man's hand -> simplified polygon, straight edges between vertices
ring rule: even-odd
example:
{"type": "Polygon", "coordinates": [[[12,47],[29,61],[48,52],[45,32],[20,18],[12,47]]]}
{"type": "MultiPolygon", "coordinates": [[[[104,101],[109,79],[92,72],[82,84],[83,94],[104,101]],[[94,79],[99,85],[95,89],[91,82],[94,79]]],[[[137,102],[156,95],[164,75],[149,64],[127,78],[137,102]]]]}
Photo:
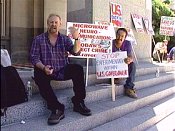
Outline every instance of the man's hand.
{"type": "Polygon", "coordinates": [[[69,27],[70,32],[72,35],[73,39],[78,39],[80,34],[79,33],[78,29],[77,29],[74,27],[69,27]]]}
{"type": "Polygon", "coordinates": [[[128,57],[124,59],[124,62],[127,64],[129,64],[134,60],[130,57],[128,57]]]}
{"type": "Polygon", "coordinates": [[[47,75],[51,75],[53,73],[53,69],[50,65],[46,65],[43,70],[44,70],[44,71],[47,75]]]}
{"type": "Polygon", "coordinates": [[[73,27],[69,27],[69,30],[73,39],[75,39],[75,41],[73,49],[74,53],[78,53],[80,50],[81,49],[80,40],[78,39],[80,35],[78,30],[80,29],[73,27]]]}

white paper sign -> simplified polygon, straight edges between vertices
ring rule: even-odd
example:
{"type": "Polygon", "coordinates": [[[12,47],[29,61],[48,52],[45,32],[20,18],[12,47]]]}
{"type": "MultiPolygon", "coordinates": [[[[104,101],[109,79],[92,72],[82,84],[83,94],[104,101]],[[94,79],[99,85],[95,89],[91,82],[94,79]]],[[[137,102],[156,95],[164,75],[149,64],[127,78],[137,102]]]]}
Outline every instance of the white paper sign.
{"type": "Polygon", "coordinates": [[[147,33],[151,35],[155,35],[154,31],[153,30],[152,24],[148,18],[143,18],[143,20],[147,33]]]}
{"type": "Polygon", "coordinates": [[[162,35],[169,36],[175,36],[175,17],[161,16],[160,29],[159,33],[162,35]]]}
{"type": "Polygon", "coordinates": [[[135,14],[131,14],[133,21],[134,24],[137,32],[142,33],[144,33],[144,29],[142,20],[142,16],[135,14]]]}
{"type": "Polygon", "coordinates": [[[101,53],[96,55],[96,73],[97,79],[112,78],[124,78],[128,77],[128,66],[124,61],[125,58],[127,58],[127,52],[125,51],[119,51],[121,52],[107,53],[101,53]]]}
{"type": "Polygon", "coordinates": [[[110,2],[112,3],[110,3],[111,7],[111,14],[110,12],[111,16],[110,15],[111,18],[111,24],[112,22],[114,26],[122,26],[122,6],[119,4],[110,2]]]}
{"type": "Polygon", "coordinates": [[[128,34],[126,38],[126,40],[130,41],[132,45],[133,44],[137,45],[137,42],[133,32],[132,29],[128,28],[126,28],[128,32],[128,34]]]}
{"type": "Polygon", "coordinates": [[[81,52],[80,56],[76,56],[74,57],[91,58],[95,58],[96,54],[101,53],[107,53],[112,52],[112,40],[114,39],[114,35],[112,34],[114,29],[113,26],[109,25],[89,24],[91,23],[76,23],[68,22],[67,25],[67,34],[72,40],[71,28],[76,28],[79,30],[80,36],[81,52]]]}

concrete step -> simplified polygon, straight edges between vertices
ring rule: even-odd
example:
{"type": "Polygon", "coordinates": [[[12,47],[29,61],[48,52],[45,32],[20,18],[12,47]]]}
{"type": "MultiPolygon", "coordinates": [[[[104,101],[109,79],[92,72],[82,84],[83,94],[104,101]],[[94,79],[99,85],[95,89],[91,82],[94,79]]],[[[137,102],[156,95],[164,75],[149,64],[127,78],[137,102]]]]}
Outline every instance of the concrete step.
{"type": "MultiPolygon", "coordinates": [[[[41,131],[74,131],[80,131],[92,129],[100,125],[102,125],[110,121],[114,120],[134,111],[135,111],[143,107],[152,103],[154,103],[159,100],[174,94],[175,92],[175,85],[174,80],[171,80],[157,85],[144,88],[138,90],[139,95],[139,99],[134,99],[124,96],[117,97],[116,101],[111,101],[111,99],[109,98],[93,102],[87,103],[87,107],[89,107],[92,111],[92,116],[90,116],[86,117],[72,111],[72,108],[70,108],[66,109],[65,114],[66,117],[58,124],[53,126],[48,126],[47,123],[48,113],[40,117],[38,116],[33,117],[29,119],[25,119],[25,124],[20,123],[21,119],[17,121],[13,124],[1,126],[1,130],[4,131],[41,131]]],[[[21,113],[15,116],[22,115],[23,111],[27,109],[17,107],[19,108],[15,111],[17,111],[21,113]]],[[[30,110],[28,110],[28,113],[32,115],[33,108],[31,107],[35,105],[30,105],[30,110]]],[[[7,118],[14,114],[12,114],[7,113],[7,118]]],[[[3,122],[1,118],[1,123],[3,122]]],[[[14,110],[13,113],[15,112],[14,110]]]]}
{"type": "MultiPolygon", "coordinates": [[[[145,70],[145,69],[149,68],[151,69],[148,71],[152,71],[151,72],[156,70],[156,68],[160,68],[161,71],[167,71],[172,70],[174,69],[175,71],[175,63],[161,63],[153,62],[153,63],[146,61],[139,61],[138,65],[136,62],[135,65],[136,63],[136,67],[138,70],[137,74],[139,75],[140,74],[144,74],[149,72],[146,71],[145,70]],[[153,67],[151,68],[149,67],[153,67]],[[143,70],[140,70],[141,69],[143,70]]],[[[92,66],[87,67],[89,68],[89,72],[87,73],[91,74],[95,74],[96,72],[96,66],[94,65],[92,66]]],[[[86,72],[86,67],[84,67],[84,71],[86,72]]],[[[94,62],[95,64],[95,61],[94,62]]]]}
{"type": "MultiPolygon", "coordinates": [[[[158,67],[159,68],[160,72],[169,72],[174,70],[175,72],[175,66],[171,65],[173,64],[157,65],[147,62],[141,62],[137,65],[136,76],[139,76],[149,74],[155,74],[156,71],[158,67]]],[[[32,82],[34,88],[33,89],[33,93],[38,93],[38,89],[33,80],[32,81],[33,73],[33,68],[21,68],[23,69],[18,69],[19,74],[23,81],[26,86],[27,82],[27,81],[31,81],[31,84],[32,82]]],[[[97,84],[104,83],[108,83],[109,81],[109,79],[97,79],[95,73],[95,66],[89,66],[88,77],[87,85],[89,86],[99,83],[97,84]]],[[[51,83],[55,90],[56,89],[62,89],[70,87],[72,87],[72,82],[71,80],[65,81],[56,81],[52,80],[51,83]]],[[[85,77],[86,75],[86,67],[84,67],[85,77]]]]}
{"type": "MultiPolygon", "coordinates": [[[[145,62],[140,63],[142,64],[137,65],[136,76],[136,77],[149,74],[155,74],[155,73],[158,67],[160,71],[160,73],[173,71],[173,70],[175,71],[174,67],[173,66],[168,64],[163,66],[159,66],[151,63],[145,62]]],[[[31,68],[21,68],[23,69],[18,69],[19,74],[21,77],[25,85],[27,84],[27,81],[31,81],[31,82],[33,86],[33,94],[38,93],[38,89],[32,78],[33,76],[33,69],[31,68]]],[[[55,80],[51,81],[51,85],[52,85],[54,89],[63,89],[72,87],[73,85],[71,80],[63,81],[53,81],[55,80]]],[[[91,73],[88,75],[88,79],[87,84],[89,86],[96,84],[104,83],[108,83],[111,81],[108,79],[97,79],[95,73],[91,73]]],[[[95,67],[89,67],[89,70],[94,70],[95,67]]],[[[87,71],[85,70],[84,70],[85,72],[87,71]]]]}
{"type": "MultiPolygon", "coordinates": [[[[143,67],[144,68],[138,67],[138,69],[136,71],[136,76],[137,78],[135,79],[139,78],[139,77],[144,75],[145,76],[149,74],[150,75],[155,76],[155,73],[158,67],[163,76],[163,73],[167,73],[173,71],[175,71],[173,67],[171,66],[156,66],[152,64],[150,65],[149,63],[149,66],[142,65],[143,67]]],[[[31,82],[33,86],[33,92],[34,94],[39,92],[37,86],[33,80],[32,78],[33,76],[33,70],[31,69],[27,69],[29,70],[18,70],[19,73],[22,79],[24,84],[26,85],[27,83],[27,81],[31,81],[31,82]]],[[[71,88],[73,85],[71,80],[63,81],[53,81],[55,80],[51,81],[51,84],[54,89],[60,89],[71,88]]],[[[110,83],[110,79],[98,79],[96,78],[96,74],[89,74],[88,77],[87,86],[91,86],[96,84],[107,83],[109,84],[110,83]]]]}
{"type": "MultiPolygon", "coordinates": [[[[119,118],[104,124],[105,125],[97,126],[97,127],[90,130],[91,131],[130,131],[128,130],[135,131],[143,131],[152,126],[169,115],[173,112],[175,111],[175,107],[174,102],[175,104],[175,99],[174,94],[170,96],[169,96],[158,101],[152,104],[146,105],[146,106],[135,111],[125,115],[119,118]]],[[[164,125],[165,129],[167,130],[167,126],[164,125]]],[[[172,126],[175,124],[171,123],[170,126],[172,126]]],[[[151,131],[151,129],[149,130],[151,131]]]]}
{"type": "MultiPolygon", "coordinates": [[[[135,86],[136,90],[142,89],[143,88],[150,87],[159,84],[164,83],[168,81],[175,80],[174,73],[166,74],[168,73],[160,73],[160,77],[156,78],[154,74],[152,74],[136,77],[135,86]]],[[[87,102],[91,101],[89,102],[100,100],[106,98],[112,97],[111,94],[111,85],[107,83],[102,83],[104,84],[97,84],[94,86],[89,86],[87,89],[87,99],[86,97],[87,102]]],[[[125,81],[123,81],[122,84],[116,85],[115,87],[115,91],[116,97],[123,95],[124,90],[123,85],[124,82],[125,84],[125,81]]],[[[140,95],[138,92],[138,96],[140,95]]]]}
{"type": "MultiPolygon", "coordinates": [[[[23,120],[38,116],[44,115],[44,114],[48,113],[46,106],[46,104],[43,100],[39,94],[34,94],[32,100],[29,101],[15,106],[11,107],[8,108],[7,113],[11,115],[5,119],[1,119],[1,124],[3,125],[13,123],[17,121],[21,121],[23,118],[23,120]]],[[[156,78],[154,74],[152,74],[140,76],[136,79],[135,86],[135,87],[137,90],[159,84],[164,83],[175,80],[174,75],[173,73],[160,73],[160,77],[156,78]]],[[[111,95],[111,85],[106,83],[103,84],[97,84],[93,86],[90,86],[86,87],[87,95],[86,99],[85,100],[86,103],[89,103],[113,97],[111,95]]],[[[72,107],[71,98],[73,96],[73,92],[72,88],[65,88],[67,89],[63,89],[55,90],[56,93],[59,101],[65,104],[65,108],[70,108],[72,107]]],[[[123,85],[116,85],[116,98],[122,95],[123,95],[123,85]]],[[[140,94],[138,91],[138,96],[140,96],[140,94]]]]}
{"type": "MultiPolygon", "coordinates": [[[[16,122],[17,121],[28,119],[34,117],[43,115],[48,113],[48,110],[46,109],[46,105],[42,98],[38,94],[38,90],[36,86],[33,90],[34,95],[31,101],[18,105],[8,108],[8,114],[12,114],[7,118],[6,119],[2,118],[1,121],[1,125],[4,125],[16,122]],[[19,110],[19,109],[23,109],[24,110],[19,110]]],[[[155,70],[156,70],[158,66],[156,65],[145,63],[147,64],[142,64],[142,66],[138,67],[137,72],[135,86],[137,90],[147,87],[162,83],[173,80],[175,79],[173,72],[169,72],[173,70],[174,70],[173,66],[161,66],[159,67],[161,74],[160,72],[160,77],[155,77],[155,70]]],[[[86,103],[90,103],[96,101],[105,99],[111,97],[111,86],[109,83],[109,79],[105,79],[97,80],[95,74],[91,74],[87,77],[89,77],[89,81],[91,82],[86,88],[87,92],[86,103]]],[[[70,100],[73,95],[72,88],[72,84],[71,80],[67,81],[52,81],[53,88],[54,88],[60,101],[65,104],[66,108],[71,108],[71,102],[70,100]]],[[[29,78],[31,81],[31,76],[33,76],[33,69],[29,68],[24,68],[26,69],[18,69],[19,73],[23,80],[27,81],[29,78]]],[[[116,85],[116,97],[118,97],[123,94],[123,85],[119,84],[121,85],[116,85]]]]}
{"type": "MultiPolygon", "coordinates": [[[[8,116],[7,119],[2,119],[1,125],[2,124],[3,125],[13,123],[17,121],[28,119],[34,117],[43,115],[47,113],[47,110],[45,102],[43,100],[39,94],[34,94],[32,100],[29,101],[12,107],[9,107],[7,111],[8,114],[11,114],[9,118],[8,116]]],[[[138,90],[142,88],[149,87],[158,84],[164,83],[175,79],[173,73],[160,73],[160,77],[155,77],[155,74],[150,74],[136,77],[135,88],[138,90]]],[[[90,86],[86,87],[87,95],[85,102],[88,103],[89,103],[105,99],[113,97],[111,95],[111,85],[107,83],[103,83],[105,84],[97,84],[93,86],[90,86]]],[[[71,98],[73,95],[73,93],[72,88],[67,88],[63,89],[59,89],[55,90],[56,93],[59,101],[65,104],[65,108],[71,108],[72,103],[71,102],[71,98]]],[[[123,85],[116,85],[116,97],[123,95],[123,85]]],[[[138,93],[138,96],[140,96],[140,93],[138,93]]]]}
{"type": "Polygon", "coordinates": [[[175,110],[173,113],[169,115],[165,118],[150,128],[145,131],[174,131],[175,129],[174,120],[175,122],[175,110]]]}

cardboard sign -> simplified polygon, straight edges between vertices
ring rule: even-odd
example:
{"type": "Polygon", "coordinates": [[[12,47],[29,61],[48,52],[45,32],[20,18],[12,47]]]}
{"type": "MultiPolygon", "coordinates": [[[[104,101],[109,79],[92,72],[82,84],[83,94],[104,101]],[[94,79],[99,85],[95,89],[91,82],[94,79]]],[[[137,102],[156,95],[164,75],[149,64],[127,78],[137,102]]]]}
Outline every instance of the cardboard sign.
{"type": "Polygon", "coordinates": [[[101,53],[96,55],[96,73],[97,79],[112,78],[124,78],[128,77],[128,66],[124,61],[125,58],[127,58],[127,52],[125,51],[119,51],[121,52],[109,53],[101,53]]]}

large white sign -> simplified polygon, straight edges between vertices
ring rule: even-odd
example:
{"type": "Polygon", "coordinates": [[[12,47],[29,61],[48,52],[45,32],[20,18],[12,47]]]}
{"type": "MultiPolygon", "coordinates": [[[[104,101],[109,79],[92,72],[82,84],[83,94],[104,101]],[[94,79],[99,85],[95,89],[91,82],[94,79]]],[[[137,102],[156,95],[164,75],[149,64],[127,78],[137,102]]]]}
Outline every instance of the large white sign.
{"type": "Polygon", "coordinates": [[[161,16],[160,29],[159,33],[160,35],[171,36],[175,36],[175,17],[161,16]]]}
{"type": "Polygon", "coordinates": [[[115,32],[111,30],[114,30],[113,26],[109,25],[90,24],[88,23],[78,23],[68,22],[67,25],[67,35],[74,41],[72,38],[71,32],[71,28],[76,28],[78,29],[80,34],[81,52],[80,56],[75,56],[78,57],[91,58],[95,58],[96,54],[101,53],[107,53],[112,52],[112,40],[113,40],[115,35],[111,33],[114,33],[115,32]]]}
{"type": "Polygon", "coordinates": [[[124,61],[125,58],[127,58],[127,52],[125,51],[119,51],[121,52],[109,53],[101,53],[96,55],[96,73],[97,79],[112,78],[124,78],[128,77],[128,66],[124,61]]]}

